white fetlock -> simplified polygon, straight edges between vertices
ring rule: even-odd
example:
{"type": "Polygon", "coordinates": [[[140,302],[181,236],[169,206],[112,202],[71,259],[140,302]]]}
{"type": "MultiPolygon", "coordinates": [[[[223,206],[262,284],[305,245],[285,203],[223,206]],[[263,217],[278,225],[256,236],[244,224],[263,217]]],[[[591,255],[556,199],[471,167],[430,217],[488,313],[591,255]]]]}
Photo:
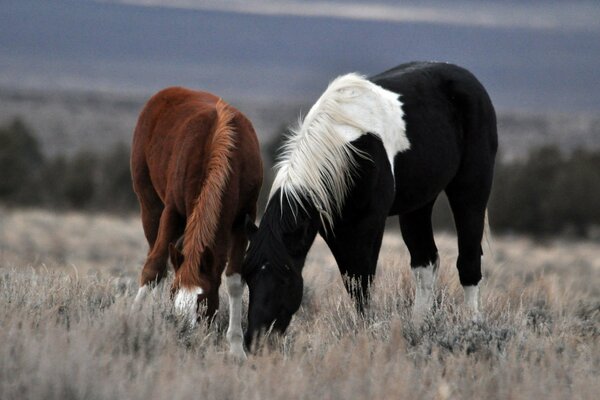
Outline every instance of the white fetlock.
{"type": "Polygon", "coordinates": [[[471,314],[472,318],[476,321],[481,319],[481,315],[479,309],[479,285],[473,285],[469,286],[463,286],[464,294],[464,301],[467,311],[471,314]]]}
{"type": "Polygon", "coordinates": [[[134,300],[134,305],[139,305],[147,296],[150,291],[150,289],[148,285],[144,285],[139,288],[134,300]]]}
{"type": "Polygon", "coordinates": [[[237,343],[230,343],[229,355],[238,361],[245,361],[247,360],[247,356],[244,350],[243,346],[241,342],[237,343]]]}
{"type": "Polygon", "coordinates": [[[439,262],[439,258],[435,263],[432,263],[424,267],[417,267],[412,269],[415,280],[416,286],[412,315],[413,322],[418,323],[422,322],[425,316],[431,309],[433,301],[433,291],[439,262]]]}

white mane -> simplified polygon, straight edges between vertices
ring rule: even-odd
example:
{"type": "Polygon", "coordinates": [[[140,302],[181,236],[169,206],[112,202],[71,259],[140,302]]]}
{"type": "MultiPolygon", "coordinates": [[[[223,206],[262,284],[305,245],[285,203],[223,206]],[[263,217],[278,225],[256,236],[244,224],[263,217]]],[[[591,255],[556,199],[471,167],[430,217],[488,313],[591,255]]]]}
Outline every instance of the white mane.
{"type": "Polygon", "coordinates": [[[333,217],[340,213],[346,196],[351,186],[356,166],[355,156],[370,157],[354,147],[351,142],[369,132],[381,137],[389,159],[393,174],[393,158],[397,152],[408,149],[410,145],[406,139],[402,108],[397,94],[386,90],[372,83],[362,76],[352,73],[336,78],[312,107],[299,127],[292,131],[282,150],[282,156],[276,166],[278,170],[270,194],[271,198],[278,189],[281,189],[281,202],[284,194],[303,207],[306,198],[318,208],[325,226],[333,227],[333,217]]]}

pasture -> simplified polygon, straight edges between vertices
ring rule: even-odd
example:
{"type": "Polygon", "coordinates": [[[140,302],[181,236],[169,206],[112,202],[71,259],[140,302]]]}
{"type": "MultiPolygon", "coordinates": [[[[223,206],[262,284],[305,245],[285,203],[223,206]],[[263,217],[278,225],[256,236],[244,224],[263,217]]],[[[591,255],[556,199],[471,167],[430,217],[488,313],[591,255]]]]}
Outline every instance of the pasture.
{"type": "MultiPolygon", "coordinates": [[[[522,237],[493,237],[493,256],[484,258],[481,305],[485,318],[474,323],[461,312],[462,293],[455,266],[457,252],[453,234],[436,234],[441,260],[441,276],[437,283],[437,307],[421,327],[412,326],[409,312],[414,290],[409,269],[409,257],[396,228],[386,233],[379,261],[371,307],[365,319],[359,318],[344,288],[333,258],[319,238],[307,256],[304,300],[285,337],[252,356],[241,365],[227,357],[227,303],[223,285],[220,296],[221,310],[210,327],[203,323],[192,331],[175,316],[168,292],[171,277],[139,313],[130,312],[140,270],[148,249],[138,216],[121,217],[70,213],[54,214],[44,211],[0,211],[0,399],[93,399],[143,399],[326,398],[421,398],[440,399],[495,398],[594,399],[600,391],[600,247],[597,243],[554,240],[535,242],[522,237]]],[[[247,305],[247,290],[244,296],[244,324],[247,305]]]]}

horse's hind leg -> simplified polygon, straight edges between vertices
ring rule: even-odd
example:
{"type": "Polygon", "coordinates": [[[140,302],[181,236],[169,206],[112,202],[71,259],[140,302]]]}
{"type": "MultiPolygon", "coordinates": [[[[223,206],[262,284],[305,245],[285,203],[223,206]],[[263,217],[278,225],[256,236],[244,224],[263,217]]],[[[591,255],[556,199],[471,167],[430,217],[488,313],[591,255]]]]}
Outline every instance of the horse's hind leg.
{"type": "Polygon", "coordinates": [[[149,245],[149,254],[152,249],[156,240],[158,233],[160,218],[164,208],[164,205],[153,185],[145,158],[138,153],[133,151],[131,163],[133,187],[140,203],[142,224],[145,235],[149,245]]]}
{"type": "MultiPolygon", "coordinates": [[[[148,252],[149,257],[154,247],[158,234],[161,216],[164,209],[164,205],[154,187],[150,178],[148,168],[144,159],[137,156],[132,156],[132,164],[133,186],[140,204],[142,225],[149,247],[148,252]]],[[[149,287],[142,281],[134,302],[137,304],[146,296],[149,291],[149,287]]]]}
{"type": "Polygon", "coordinates": [[[140,282],[140,291],[150,285],[158,283],[166,274],[167,269],[168,249],[169,244],[176,241],[182,235],[184,227],[184,221],[173,206],[168,205],[163,211],[160,217],[156,239],[149,253],[141,273],[140,282]]]}
{"type": "Polygon", "coordinates": [[[457,265],[460,281],[465,293],[465,302],[472,311],[477,313],[479,306],[479,283],[482,277],[481,268],[481,258],[483,254],[481,244],[484,229],[486,208],[489,191],[483,193],[475,193],[471,190],[459,190],[455,187],[447,191],[448,197],[454,217],[458,240],[458,248],[459,252],[457,265]]]}
{"type": "Polygon", "coordinates": [[[141,217],[144,233],[149,245],[149,253],[150,253],[155,243],[158,234],[160,218],[164,209],[164,206],[152,188],[147,189],[155,193],[147,195],[145,199],[140,201],[141,217]]]}
{"type": "Polygon", "coordinates": [[[424,207],[400,216],[400,225],[403,239],[411,255],[411,268],[416,283],[415,298],[413,306],[413,319],[417,322],[421,320],[431,306],[433,301],[433,290],[439,262],[439,258],[437,248],[434,240],[431,217],[434,200],[424,207]]]}
{"type": "Polygon", "coordinates": [[[479,283],[482,277],[481,270],[481,258],[483,254],[481,244],[484,228],[487,203],[491,191],[495,158],[497,147],[496,123],[493,108],[486,97],[476,105],[472,103],[473,109],[465,120],[463,146],[461,158],[461,165],[454,178],[445,190],[453,213],[457,233],[459,254],[457,264],[460,281],[465,293],[465,303],[477,316],[479,304],[479,283]]]}

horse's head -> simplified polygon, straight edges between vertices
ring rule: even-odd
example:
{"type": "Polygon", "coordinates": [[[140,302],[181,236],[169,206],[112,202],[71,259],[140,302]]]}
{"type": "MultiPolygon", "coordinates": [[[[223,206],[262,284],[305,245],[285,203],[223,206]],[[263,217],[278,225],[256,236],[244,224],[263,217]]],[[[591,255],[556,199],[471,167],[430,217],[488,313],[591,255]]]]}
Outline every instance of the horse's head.
{"type": "Polygon", "coordinates": [[[277,224],[273,224],[269,217],[268,209],[258,229],[252,222],[247,221],[247,229],[250,243],[243,267],[244,278],[249,288],[248,328],[245,337],[246,346],[250,348],[251,342],[255,337],[272,329],[279,333],[285,332],[294,314],[299,308],[302,300],[303,290],[302,268],[308,251],[317,233],[318,224],[306,215],[294,219],[295,223],[287,226],[278,219],[277,224]]]}
{"type": "Polygon", "coordinates": [[[301,305],[303,290],[303,280],[301,274],[288,265],[279,265],[266,262],[246,276],[250,294],[248,316],[248,326],[245,336],[246,347],[250,348],[253,338],[272,329],[276,332],[281,333],[285,332],[294,314],[301,305]]]}

